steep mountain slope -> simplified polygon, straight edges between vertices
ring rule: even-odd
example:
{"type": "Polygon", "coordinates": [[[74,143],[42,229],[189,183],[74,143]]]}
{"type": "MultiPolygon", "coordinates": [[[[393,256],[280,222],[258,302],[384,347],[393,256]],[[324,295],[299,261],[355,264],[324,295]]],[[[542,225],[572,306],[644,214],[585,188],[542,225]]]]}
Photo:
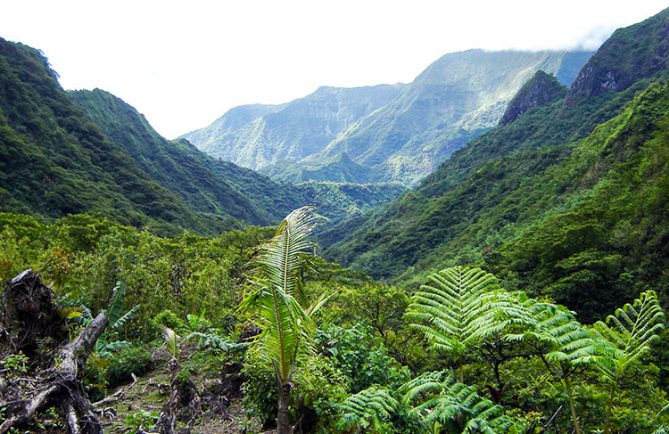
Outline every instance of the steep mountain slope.
{"type": "Polygon", "coordinates": [[[524,52],[514,51],[488,52],[481,50],[471,50],[463,52],[447,54],[431,65],[410,84],[406,86],[395,100],[372,115],[361,120],[331,143],[324,151],[307,159],[309,161],[326,161],[345,151],[352,160],[371,169],[373,180],[394,180],[412,184],[432,171],[454,151],[476,136],[497,124],[508,103],[521,86],[539,69],[554,74],[569,84],[574,77],[564,72],[572,69],[574,63],[581,65],[588,59],[590,53],[540,52],[524,52]]]}
{"type": "MultiPolygon", "coordinates": [[[[650,83],[665,76],[667,70],[659,70],[651,77],[641,71],[628,79],[625,90],[614,89],[584,98],[577,80],[566,98],[528,111],[509,124],[498,127],[460,150],[416,188],[382,210],[359,220],[357,229],[351,222],[320,237],[323,244],[341,241],[329,250],[328,257],[359,267],[378,277],[389,277],[405,282],[419,281],[428,270],[459,262],[482,262],[509,281],[509,286],[547,294],[578,309],[586,318],[592,318],[612,304],[646,286],[665,291],[669,278],[663,270],[668,262],[667,244],[669,217],[666,213],[669,188],[667,173],[669,141],[666,133],[669,120],[668,86],[650,83]]],[[[590,64],[604,65],[607,58],[613,69],[620,63],[611,47],[623,46],[628,35],[636,35],[635,44],[653,47],[662,33],[649,30],[668,26],[669,12],[664,11],[651,19],[614,34],[578,76],[588,75],[590,64]]],[[[607,79],[606,74],[590,85],[598,89],[607,79]]],[[[654,57],[657,51],[643,51],[654,57]]],[[[634,59],[642,65],[649,60],[634,59]]]]}
{"type": "Polygon", "coordinates": [[[93,91],[77,91],[67,93],[84,111],[88,118],[103,128],[105,134],[125,149],[146,173],[173,192],[192,209],[209,213],[240,212],[243,222],[265,225],[272,225],[279,221],[292,210],[306,204],[316,204],[319,213],[327,218],[329,225],[387,202],[401,194],[405,190],[397,185],[366,185],[312,182],[296,185],[280,184],[252,170],[240,167],[232,163],[214,159],[201,152],[186,140],[169,141],[160,136],[136,110],[118,98],[104,91],[97,89],[93,91]]]}
{"type": "Polygon", "coordinates": [[[136,110],[118,98],[102,90],[65,92],[58,83],[56,73],[49,68],[47,60],[35,49],[0,39],[0,210],[55,217],[86,212],[104,215],[125,224],[148,227],[161,234],[171,234],[189,229],[206,234],[213,234],[245,224],[274,225],[291,210],[307,203],[315,203],[332,223],[394,197],[403,190],[393,186],[374,188],[330,184],[321,186],[315,184],[297,187],[277,183],[258,173],[209,157],[184,140],[169,141],[160,136],[136,110]]]}
{"type": "Polygon", "coordinates": [[[284,161],[297,161],[321,150],[341,132],[359,119],[387,103],[396,96],[403,85],[380,85],[371,87],[345,88],[321,87],[312,94],[283,105],[253,105],[234,108],[207,127],[181,136],[211,155],[255,170],[284,161]]]}
{"type": "Polygon", "coordinates": [[[102,128],[106,136],[123,147],[140,167],[155,180],[175,194],[193,210],[216,214],[228,214],[247,223],[269,225],[280,221],[288,212],[306,203],[304,198],[294,187],[277,184],[264,176],[230,163],[218,161],[199,151],[185,140],[176,142],[169,141],[160,136],[136,110],[118,98],[104,91],[97,89],[93,91],[77,91],[68,93],[73,101],[83,109],[87,117],[102,128]]]}
{"type": "Polygon", "coordinates": [[[295,186],[305,197],[308,203],[316,204],[318,213],[327,218],[329,222],[325,222],[318,228],[319,232],[325,230],[340,222],[361,216],[365,213],[396,198],[406,191],[406,188],[399,184],[384,184],[380,183],[372,184],[347,183],[323,181],[306,181],[295,186]]]}
{"type": "Polygon", "coordinates": [[[185,142],[173,143],[161,138],[134,109],[111,95],[102,91],[65,93],[57,82],[57,75],[48,66],[47,60],[38,51],[23,45],[0,40],[0,193],[2,210],[26,212],[54,217],[72,213],[90,212],[106,215],[122,223],[149,227],[161,233],[173,233],[188,229],[210,234],[246,224],[274,224],[288,211],[305,203],[304,196],[292,187],[281,186],[263,176],[227,163],[216,162],[185,142]]]}
{"type": "Polygon", "coordinates": [[[528,82],[524,84],[508,105],[499,123],[505,125],[514,121],[521,115],[530,109],[542,106],[563,98],[567,92],[567,88],[561,85],[554,76],[548,74],[543,71],[539,70],[535,74],[528,82]]]}
{"type": "Polygon", "coordinates": [[[636,25],[617,30],[601,47],[596,56],[592,57],[580,72],[571,89],[570,100],[599,95],[612,91],[622,91],[635,83],[640,79],[652,77],[667,70],[669,66],[669,8],[652,17],[636,25]]]}
{"type": "Polygon", "coordinates": [[[394,181],[411,184],[432,171],[455,150],[483,132],[497,124],[507,104],[523,83],[540,69],[553,74],[564,84],[570,84],[592,53],[586,52],[534,52],[469,50],[465,52],[447,54],[431,65],[410,84],[348,89],[322,88],[307,97],[279,106],[244,106],[231,110],[209,127],[182,136],[206,152],[248,167],[256,168],[276,179],[294,182],[313,180],[348,182],[371,182],[394,181]]]}
{"type": "Polygon", "coordinates": [[[234,220],[230,216],[197,215],[191,211],[170,192],[148,176],[121,147],[105,138],[101,130],[82,116],[81,110],[72,103],[57,82],[57,76],[49,67],[46,59],[36,50],[21,44],[16,44],[0,39],[0,209],[10,211],[18,211],[51,216],[61,216],[69,213],[92,212],[105,214],[123,223],[137,225],[148,225],[160,231],[173,231],[182,226],[208,232],[234,225],[234,220]]]}

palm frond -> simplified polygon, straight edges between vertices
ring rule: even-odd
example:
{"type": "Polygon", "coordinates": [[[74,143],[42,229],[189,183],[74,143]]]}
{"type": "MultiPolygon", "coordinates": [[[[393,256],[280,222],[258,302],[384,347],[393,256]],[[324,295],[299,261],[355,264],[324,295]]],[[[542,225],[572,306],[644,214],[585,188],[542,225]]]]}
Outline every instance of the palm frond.
{"type": "Polygon", "coordinates": [[[392,432],[392,428],[387,424],[397,412],[400,403],[391,395],[387,389],[373,386],[356,394],[350,396],[342,403],[337,406],[340,416],[336,427],[343,432],[356,429],[367,431],[373,428],[373,432],[392,432]]]}
{"type": "Polygon", "coordinates": [[[254,311],[261,323],[263,331],[258,340],[264,348],[264,353],[273,365],[278,382],[284,384],[290,380],[299,353],[313,351],[312,338],[315,328],[311,315],[327,301],[328,296],[321,296],[310,307],[302,285],[302,276],[309,263],[309,256],[314,246],[308,237],[314,226],[314,207],[307,206],[293,211],[280,224],[274,237],[260,248],[260,253],[255,260],[256,270],[252,292],[245,298],[241,308],[254,311]]]}
{"type": "Polygon", "coordinates": [[[306,306],[306,297],[302,289],[300,274],[305,264],[304,253],[313,251],[314,243],[308,238],[315,225],[314,206],[305,206],[291,212],[280,224],[274,237],[262,246],[260,255],[256,258],[256,262],[267,285],[279,288],[284,292],[296,298],[302,306],[306,306]]]}
{"type": "Polygon", "coordinates": [[[167,327],[163,327],[162,333],[165,344],[172,358],[177,359],[179,358],[179,349],[178,342],[179,336],[171,329],[167,327]]]}
{"type": "Polygon", "coordinates": [[[118,318],[114,323],[110,323],[110,328],[115,329],[121,328],[126,322],[130,321],[136,317],[140,309],[140,305],[136,305],[131,309],[127,312],[118,318]]]}
{"type": "Polygon", "coordinates": [[[123,298],[125,297],[126,287],[125,283],[121,281],[117,281],[116,284],[112,290],[110,300],[105,311],[109,324],[114,324],[122,315],[121,310],[123,306],[123,298]]]}
{"type": "Polygon", "coordinates": [[[511,325],[530,323],[532,320],[525,308],[515,295],[500,288],[495,277],[478,268],[458,266],[442,270],[429,276],[429,284],[422,285],[412,298],[412,302],[407,309],[406,317],[411,323],[412,327],[422,332],[435,348],[452,353],[459,354],[488,337],[501,332],[511,325]]]}

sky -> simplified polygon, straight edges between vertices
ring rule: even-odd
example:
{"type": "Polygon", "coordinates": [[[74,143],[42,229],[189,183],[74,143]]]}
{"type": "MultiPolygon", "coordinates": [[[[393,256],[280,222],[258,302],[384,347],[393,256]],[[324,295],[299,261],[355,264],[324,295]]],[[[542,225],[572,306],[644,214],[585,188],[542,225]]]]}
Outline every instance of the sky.
{"type": "Polygon", "coordinates": [[[669,6],[669,0],[471,0],[463,1],[435,0],[177,0],[2,0],[0,11],[0,37],[39,48],[45,53],[65,89],[104,89],[121,98],[143,113],[158,132],[169,138],[208,125],[234,106],[252,103],[280,104],[309,94],[322,85],[348,87],[412,81],[428,65],[446,53],[473,48],[499,49],[596,49],[615,29],[638,22],[669,6]]]}

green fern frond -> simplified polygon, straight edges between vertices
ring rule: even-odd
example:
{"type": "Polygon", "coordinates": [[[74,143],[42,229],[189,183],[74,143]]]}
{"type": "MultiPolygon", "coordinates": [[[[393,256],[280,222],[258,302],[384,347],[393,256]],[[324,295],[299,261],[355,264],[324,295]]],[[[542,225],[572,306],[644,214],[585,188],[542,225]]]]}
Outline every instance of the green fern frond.
{"type": "Polygon", "coordinates": [[[213,333],[195,332],[191,332],[182,339],[185,341],[196,341],[199,347],[204,348],[213,348],[217,350],[226,351],[247,347],[247,343],[238,343],[232,342],[223,337],[213,333]]]}
{"type": "Polygon", "coordinates": [[[337,428],[343,432],[355,429],[367,431],[372,427],[374,432],[392,432],[392,428],[387,424],[397,412],[399,405],[398,401],[390,394],[388,390],[373,386],[354,395],[349,396],[345,401],[337,406],[340,414],[340,418],[337,423],[337,428]]]}
{"type": "Polygon", "coordinates": [[[511,326],[531,323],[531,318],[525,308],[516,295],[502,289],[494,276],[476,267],[453,267],[429,275],[429,284],[422,285],[412,298],[412,302],[407,309],[406,318],[410,321],[412,327],[422,332],[434,348],[459,355],[488,337],[499,333],[511,326]]]}
{"type": "Polygon", "coordinates": [[[113,358],[113,353],[121,349],[132,347],[132,343],[127,341],[117,341],[107,342],[99,339],[96,343],[94,350],[102,357],[109,359],[113,358]]]}
{"type": "Polygon", "coordinates": [[[597,338],[593,353],[584,355],[578,359],[583,363],[594,362],[607,379],[613,381],[632,364],[650,351],[651,344],[659,338],[659,333],[664,327],[664,314],[659,302],[657,294],[653,291],[645,291],[632,304],[628,304],[616,310],[614,314],[607,317],[606,322],[600,321],[594,324],[592,329],[597,338]]]}
{"type": "Polygon", "coordinates": [[[459,382],[450,374],[444,371],[437,371],[424,374],[409,381],[399,389],[403,405],[412,408],[412,412],[429,427],[441,426],[447,428],[446,432],[483,432],[490,433],[509,432],[512,427],[517,427],[519,423],[505,415],[502,407],[479,395],[474,388],[459,382]]]}
{"type": "Polygon", "coordinates": [[[528,299],[524,304],[534,321],[532,325],[518,334],[509,334],[504,337],[508,340],[530,340],[540,343],[544,348],[547,361],[559,363],[571,363],[588,355],[596,354],[596,341],[591,331],[579,323],[574,317],[574,313],[561,306],[550,303],[539,302],[533,299],[528,299]]]}
{"type": "Polygon", "coordinates": [[[93,317],[91,310],[86,306],[85,305],[81,305],[80,307],[83,319],[84,319],[84,323],[87,324],[91,321],[92,321],[93,317]]]}

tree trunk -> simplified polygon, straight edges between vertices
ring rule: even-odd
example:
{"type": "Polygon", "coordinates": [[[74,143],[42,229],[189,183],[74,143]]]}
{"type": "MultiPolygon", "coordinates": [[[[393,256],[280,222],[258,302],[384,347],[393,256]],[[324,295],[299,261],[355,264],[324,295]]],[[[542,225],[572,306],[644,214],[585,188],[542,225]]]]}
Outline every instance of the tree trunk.
{"type": "Polygon", "coordinates": [[[290,424],[289,408],[291,385],[290,383],[282,383],[280,389],[279,398],[278,402],[277,421],[277,434],[292,434],[292,428],[290,424]]]}
{"type": "Polygon", "coordinates": [[[160,414],[155,427],[159,434],[174,434],[176,431],[177,420],[188,419],[187,423],[189,430],[193,426],[197,418],[201,413],[201,400],[195,385],[190,379],[185,380],[180,380],[177,375],[180,369],[179,361],[173,357],[168,364],[171,374],[172,391],[170,397],[163,407],[160,414]]]}
{"type": "Polygon", "coordinates": [[[104,314],[99,314],[73,341],[59,347],[63,323],[52,300],[52,294],[49,288],[42,284],[37,275],[28,270],[11,280],[5,289],[3,300],[3,308],[0,314],[0,330],[6,330],[0,337],[0,355],[9,355],[3,349],[9,348],[12,352],[19,351],[26,351],[32,355],[31,361],[40,369],[35,369],[28,374],[32,381],[17,383],[14,394],[5,401],[0,401],[0,408],[5,410],[6,418],[0,425],[0,434],[30,423],[38,412],[58,404],[64,411],[69,433],[84,434],[102,434],[102,428],[85,393],[81,379],[82,369],[97,340],[109,323],[104,314]],[[49,343],[54,346],[53,350],[41,353],[37,352],[37,338],[50,337],[49,343]],[[48,360],[46,354],[51,354],[48,360]]]}
{"type": "MultiPolygon", "coordinates": [[[[579,424],[573,396],[573,392],[571,388],[570,380],[568,374],[564,373],[562,378],[563,385],[568,396],[568,401],[570,413],[575,434],[581,434],[580,424],[579,424]]],[[[562,371],[564,372],[564,367],[562,371]]]]}

